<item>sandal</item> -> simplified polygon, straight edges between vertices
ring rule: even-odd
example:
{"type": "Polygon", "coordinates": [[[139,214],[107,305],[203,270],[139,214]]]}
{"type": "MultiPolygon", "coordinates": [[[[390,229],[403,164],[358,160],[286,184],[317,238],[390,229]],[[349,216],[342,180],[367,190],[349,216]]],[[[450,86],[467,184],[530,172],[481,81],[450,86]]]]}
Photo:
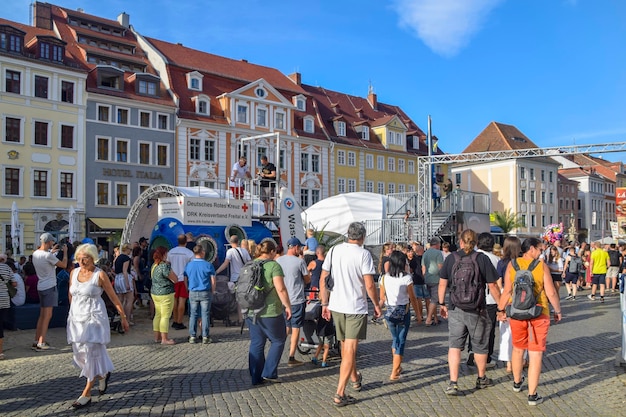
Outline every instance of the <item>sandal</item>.
{"type": "Polygon", "coordinates": [[[161,341],[161,344],[164,345],[173,345],[177,343],[172,339],[168,339],[166,340],[161,341]]]}
{"type": "Polygon", "coordinates": [[[83,408],[91,404],[91,397],[80,396],[71,406],[74,410],[78,409],[83,408]]]}
{"type": "Polygon", "coordinates": [[[352,382],[352,388],[356,391],[361,391],[362,387],[362,379],[363,379],[362,375],[358,370],[357,373],[357,381],[352,382]]]}
{"type": "Polygon", "coordinates": [[[333,404],[337,407],[342,407],[348,405],[354,404],[357,400],[355,398],[348,395],[341,396],[337,393],[333,398],[333,404]]]}

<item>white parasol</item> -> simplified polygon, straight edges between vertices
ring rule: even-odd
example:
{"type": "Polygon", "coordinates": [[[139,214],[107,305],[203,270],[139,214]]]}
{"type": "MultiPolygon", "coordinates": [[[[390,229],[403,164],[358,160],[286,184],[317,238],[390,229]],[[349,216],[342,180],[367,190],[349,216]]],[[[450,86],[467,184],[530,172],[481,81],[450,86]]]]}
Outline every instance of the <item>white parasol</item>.
{"type": "Polygon", "coordinates": [[[69,239],[69,243],[73,243],[74,241],[75,226],[76,220],[76,214],[73,204],[69,209],[69,219],[68,217],[69,224],[68,229],[69,239]]]}
{"type": "Polygon", "coordinates": [[[11,211],[11,238],[13,250],[13,256],[16,256],[19,252],[19,213],[17,205],[15,201],[13,201],[11,211]]]}

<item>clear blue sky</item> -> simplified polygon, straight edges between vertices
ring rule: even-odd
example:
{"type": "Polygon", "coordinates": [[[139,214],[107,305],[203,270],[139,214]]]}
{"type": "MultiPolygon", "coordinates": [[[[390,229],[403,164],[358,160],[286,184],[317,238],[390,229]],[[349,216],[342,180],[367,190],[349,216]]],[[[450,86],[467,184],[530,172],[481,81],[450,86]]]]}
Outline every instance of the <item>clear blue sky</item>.
{"type": "MultiPolygon", "coordinates": [[[[540,147],[626,141],[626,0],[326,0],[294,1],[265,0],[217,1],[116,0],[94,1],[57,0],[54,4],[111,19],[123,11],[129,14],[131,24],[142,34],[224,56],[277,68],[284,73],[302,72],[302,82],[365,97],[371,82],[380,101],[398,105],[425,131],[427,127],[427,116],[431,114],[433,131],[440,139],[439,145],[445,152],[458,153],[492,121],[515,125],[540,147]]],[[[30,0],[6,2],[0,16],[28,24],[30,0]]],[[[611,160],[625,159],[622,154],[605,154],[611,160]]]]}

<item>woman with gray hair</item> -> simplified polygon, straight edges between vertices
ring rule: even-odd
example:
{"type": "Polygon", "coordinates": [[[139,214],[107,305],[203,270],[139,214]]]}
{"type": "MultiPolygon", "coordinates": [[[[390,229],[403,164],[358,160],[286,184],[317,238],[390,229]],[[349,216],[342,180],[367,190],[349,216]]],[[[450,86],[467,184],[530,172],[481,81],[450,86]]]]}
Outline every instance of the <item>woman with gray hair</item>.
{"type": "Polygon", "coordinates": [[[70,309],[67,322],[67,337],[68,343],[72,344],[74,364],[82,369],[80,376],[85,376],[87,380],[84,390],[78,399],[72,404],[72,408],[77,409],[88,406],[91,402],[91,391],[97,378],[99,381],[98,385],[100,396],[106,392],[111,373],[115,369],[105,347],[110,341],[110,326],[105,304],[102,298],[103,290],[115,306],[121,317],[122,326],[126,332],[130,327],[122,305],[115,292],[107,275],[95,265],[98,260],[98,252],[96,246],[92,244],[83,244],[78,247],[75,253],[75,260],[79,263],[79,267],[73,270],[70,279],[70,309]]]}

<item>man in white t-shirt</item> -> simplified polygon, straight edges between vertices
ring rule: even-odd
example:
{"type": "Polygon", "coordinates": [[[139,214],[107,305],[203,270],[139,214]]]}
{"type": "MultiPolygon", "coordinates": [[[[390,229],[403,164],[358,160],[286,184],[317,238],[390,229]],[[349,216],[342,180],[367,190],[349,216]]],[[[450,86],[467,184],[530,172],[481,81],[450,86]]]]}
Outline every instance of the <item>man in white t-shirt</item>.
{"type": "Polygon", "coordinates": [[[32,262],[39,279],[37,285],[40,302],[40,312],[37,324],[35,341],[32,346],[33,350],[40,351],[48,350],[51,346],[45,341],[48,329],[49,323],[52,317],[54,307],[58,306],[58,297],[56,273],[55,267],[66,268],[68,260],[67,245],[63,245],[63,256],[61,261],[56,254],[59,250],[58,246],[55,242],[54,236],[49,233],[43,233],[40,237],[41,246],[32,254],[32,262]]]}
{"type": "Polygon", "coordinates": [[[322,317],[326,320],[330,320],[331,314],[335,325],[337,338],[341,341],[341,362],[339,379],[336,394],[333,400],[338,407],[356,402],[355,398],[345,395],[345,390],[348,380],[352,380],[352,388],[359,392],[362,387],[362,374],[356,370],[356,355],[358,344],[358,340],[366,338],[368,308],[367,297],[374,303],[374,318],[381,317],[381,310],[374,280],[375,269],[371,253],[362,247],[365,239],[366,230],[363,224],[358,222],[352,222],[349,227],[347,232],[348,242],[334,246],[329,252],[322,266],[322,273],[320,279],[320,295],[322,302],[322,317]],[[332,290],[328,291],[326,287],[326,278],[330,272],[334,282],[332,290]]]}
{"type": "MultiPolygon", "coordinates": [[[[232,235],[229,240],[231,248],[227,250],[225,260],[216,271],[215,275],[217,276],[229,266],[230,266],[230,274],[228,286],[230,291],[234,292],[235,285],[238,280],[241,269],[245,263],[249,262],[252,258],[246,249],[239,247],[239,239],[237,235],[232,235]]],[[[237,308],[239,317],[238,319],[240,323],[242,321],[241,310],[237,308]]]]}
{"type": "Polygon", "coordinates": [[[234,198],[239,199],[243,198],[244,194],[244,187],[246,179],[251,179],[251,176],[249,168],[247,165],[247,158],[243,156],[239,157],[239,161],[234,164],[232,170],[230,177],[230,189],[233,194],[234,198]]]}
{"type": "Polygon", "coordinates": [[[171,265],[172,271],[177,275],[178,279],[174,286],[175,292],[175,299],[173,313],[173,321],[172,328],[179,330],[187,328],[183,323],[184,314],[187,300],[189,296],[184,280],[184,272],[187,265],[194,257],[193,252],[186,247],[187,242],[187,238],[183,233],[177,237],[178,246],[169,251],[167,257],[171,265]]]}

